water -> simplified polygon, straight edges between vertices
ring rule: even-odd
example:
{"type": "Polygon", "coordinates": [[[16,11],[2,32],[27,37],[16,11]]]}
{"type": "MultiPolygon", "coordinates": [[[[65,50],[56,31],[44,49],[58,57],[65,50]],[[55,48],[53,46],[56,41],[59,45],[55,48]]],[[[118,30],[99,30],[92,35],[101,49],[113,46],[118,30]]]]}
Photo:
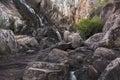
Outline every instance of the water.
{"type": "Polygon", "coordinates": [[[56,33],[59,40],[60,41],[62,41],[62,37],[59,31],[57,29],[56,33]]]}
{"type": "Polygon", "coordinates": [[[70,73],[70,80],[77,80],[77,79],[74,73],[76,72],[72,71],[70,73]]]}
{"type": "Polygon", "coordinates": [[[25,6],[26,6],[26,7],[29,11],[31,13],[39,20],[40,25],[38,26],[44,26],[44,24],[42,20],[38,14],[36,14],[35,10],[30,6],[29,6],[25,0],[20,0],[21,3],[25,6]]]}

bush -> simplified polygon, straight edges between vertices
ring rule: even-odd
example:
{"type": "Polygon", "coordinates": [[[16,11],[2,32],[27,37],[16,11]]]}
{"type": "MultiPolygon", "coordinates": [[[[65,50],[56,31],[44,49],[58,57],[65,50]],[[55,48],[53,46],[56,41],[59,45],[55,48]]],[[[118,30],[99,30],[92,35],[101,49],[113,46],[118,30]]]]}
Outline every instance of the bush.
{"type": "Polygon", "coordinates": [[[84,39],[87,38],[96,33],[102,31],[102,25],[103,27],[101,19],[97,17],[91,19],[90,18],[86,19],[85,19],[81,21],[77,24],[75,24],[75,28],[78,32],[79,30],[79,32],[82,38],[83,36],[84,39]]]}

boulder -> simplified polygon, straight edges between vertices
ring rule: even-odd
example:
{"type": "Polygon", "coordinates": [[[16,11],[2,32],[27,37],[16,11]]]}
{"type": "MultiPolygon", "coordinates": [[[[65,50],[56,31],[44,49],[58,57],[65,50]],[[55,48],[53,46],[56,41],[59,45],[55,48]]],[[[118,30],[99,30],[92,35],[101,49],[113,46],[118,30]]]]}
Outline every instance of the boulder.
{"type": "Polygon", "coordinates": [[[71,42],[72,47],[75,48],[79,47],[83,44],[83,40],[79,34],[80,33],[72,33],[68,31],[64,31],[64,40],[67,42],[71,42]]]}
{"type": "Polygon", "coordinates": [[[24,35],[16,35],[15,38],[18,43],[21,47],[23,49],[36,48],[40,47],[39,46],[39,44],[37,40],[33,37],[28,36],[24,35]]]}
{"type": "Polygon", "coordinates": [[[119,77],[120,73],[120,69],[119,66],[120,68],[119,62],[120,64],[120,58],[117,58],[111,62],[106,68],[103,72],[98,80],[119,80],[120,79],[120,75],[119,77]]]}
{"type": "Polygon", "coordinates": [[[88,46],[89,46],[96,43],[100,43],[98,42],[101,41],[103,39],[104,35],[104,33],[97,33],[95,34],[89,38],[83,43],[88,46]]]}
{"type": "Polygon", "coordinates": [[[69,60],[69,56],[67,52],[59,49],[54,49],[49,52],[44,54],[44,53],[40,56],[38,57],[38,61],[42,61],[56,63],[67,63],[69,60]],[[46,56],[43,56],[44,55],[46,56]]]}
{"type": "Polygon", "coordinates": [[[0,29],[0,53],[2,54],[7,53],[11,54],[9,53],[13,53],[16,54],[14,53],[18,51],[18,44],[14,36],[14,33],[10,30],[8,30],[0,29]]]}
{"type": "Polygon", "coordinates": [[[63,64],[54,63],[42,62],[31,62],[27,67],[24,74],[23,79],[24,80],[67,80],[67,76],[68,72],[67,66],[66,66],[63,64]]]}
{"type": "Polygon", "coordinates": [[[105,48],[101,47],[100,47],[98,48],[97,48],[91,58],[93,58],[91,60],[92,64],[91,65],[88,69],[88,73],[89,77],[96,80],[101,74],[105,69],[110,62],[120,56],[119,52],[120,54],[120,52],[115,50],[105,48]],[[94,74],[96,75],[93,75],[94,74]]]}
{"type": "Polygon", "coordinates": [[[96,49],[92,57],[94,59],[98,59],[105,60],[103,59],[108,60],[113,60],[119,56],[120,56],[119,51],[114,50],[106,48],[100,47],[96,49]]]}
{"type": "Polygon", "coordinates": [[[69,56],[69,59],[70,57],[68,64],[69,62],[70,67],[75,68],[79,68],[82,64],[82,63],[86,62],[84,63],[90,63],[90,60],[93,54],[93,51],[86,47],[79,47],[74,50],[72,50],[68,52],[69,56]]]}

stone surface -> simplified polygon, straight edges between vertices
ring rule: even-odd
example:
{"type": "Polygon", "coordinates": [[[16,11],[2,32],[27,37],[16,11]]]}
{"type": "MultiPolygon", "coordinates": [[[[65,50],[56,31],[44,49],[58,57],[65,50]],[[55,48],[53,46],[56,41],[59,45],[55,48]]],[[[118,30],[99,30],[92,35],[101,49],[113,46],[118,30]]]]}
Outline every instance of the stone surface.
{"type": "Polygon", "coordinates": [[[38,61],[52,62],[53,64],[53,62],[56,63],[67,63],[69,60],[69,56],[67,52],[59,49],[54,49],[49,52],[44,54],[45,53],[40,54],[42,55],[38,57],[38,61]]]}
{"type": "Polygon", "coordinates": [[[89,38],[83,43],[88,46],[89,46],[96,43],[100,43],[98,42],[101,41],[103,39],[104,35],[104,33],[97,33],[95,34],[89,38]]]}
{"type": "Polygon", "coordinates": [[[83,40],[79,34],[80,33],[73,33],[75,32],[72,33],[68,31],[64,31],[64,40],[67,42],[71,42],[72,47],[75,48],[79,47],[83,44],[83,40]]]}
{"type": "Polygon", "coordinates": [[[117,58],[111,62],[106,68],[103,72],[98,80],[119,80],[120,79],[120,75],[119,77],[120,73],[120,69],[119,66],[120,68],[119,62],[120,64],[120,58],[117,58]]]}
{"type": "Polygon", "coordinates": [[[52,63],[42,62],[33,62],[31,63],[27,66],[27,67],[25,71],[25,73],[23,77],[23,80],[67,80],[67,75],[68,73],[67,66],[66,66],[63,64],[52,63]]]}
{"type": "Polygon", "coordinates": [[[39,44],[37,40],[33,37],[28,36],[24,35],[16,35],[15,38],[18,43],[22,48],[23,49],[36,48],[40,47],[39,46],[39,44]]]}
{"type": "Polygon", "coordinates": [[[14,36],[14,33],[10,30],[8,30],[0,29],[0,50],[1,54],[7,53],[11,54],[9,53],[13,53],[16,54],[14,53],[18,51],[18,45],[16,40],[14,36]]]}

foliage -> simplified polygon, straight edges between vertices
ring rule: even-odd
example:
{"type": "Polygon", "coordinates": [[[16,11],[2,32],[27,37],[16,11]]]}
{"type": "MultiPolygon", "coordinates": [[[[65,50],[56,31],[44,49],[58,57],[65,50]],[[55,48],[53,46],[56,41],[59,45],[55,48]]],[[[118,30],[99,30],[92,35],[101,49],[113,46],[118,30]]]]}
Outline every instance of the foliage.
{"type": "Polygon", "coordinates": [[[89,37],[95,33],[100,32],[102,29],[102,22],[100,18],[98,17],[93,17],[95,18],[90,19],[92,18],[85,19],[81,21],[77,24],[75,24],[75,28],[78,32],[79,30],[79,32],[81,36],[81,37],[85,38],[89,37]]]}

